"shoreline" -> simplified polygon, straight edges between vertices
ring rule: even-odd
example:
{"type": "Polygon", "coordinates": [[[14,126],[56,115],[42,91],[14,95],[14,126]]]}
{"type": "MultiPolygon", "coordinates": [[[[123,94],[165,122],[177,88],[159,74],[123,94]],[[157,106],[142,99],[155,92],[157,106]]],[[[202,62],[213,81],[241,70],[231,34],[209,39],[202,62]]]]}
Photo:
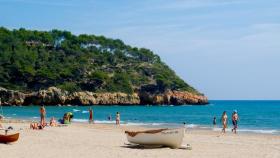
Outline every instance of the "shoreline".
{"type": "MultiPolygon", "coordinates": [[[[206,131],[216,133],[221,133],[221,127],[212,127],[200,125],[188,124],[184,127],[184,125],[180,124],[170,123],[137,123],[132,122],[128,123],[121,123],[121,126],[126,127],[131,127],[152,129],[165,128],[181,128],[183,127],[188,131],[206,131]]],[[[237,135],[241,134],[254,135],[269,135],[280,136],[280,130],[276,129],[268,129],[264,130],[260,129],[242,129],[242,128],[237,130],[238,134],[237,135]]],[[[10,118],[2,120],[1,119],[0,123],[24,123],[39,122],[38,118],[30,119],[10,118]]],[[[113,120],[109,121],[103,120],[95,120],[94,126],[95,125],[105,125],[103,126],[109,125],[107,126],[115,125],[115,121],[113,120]]],[[[83,122],[79,121],[75,121],[75,119],[73,119],[72,124],[84,125],[88,125],[88,121],[85,119],[81,119],[84,120],[83,122]]],[[[232,133],[230,127],[226,129],[226,134],[232,133]]],[[[47,120],[49,119],[48,117],[47,120]]]]}

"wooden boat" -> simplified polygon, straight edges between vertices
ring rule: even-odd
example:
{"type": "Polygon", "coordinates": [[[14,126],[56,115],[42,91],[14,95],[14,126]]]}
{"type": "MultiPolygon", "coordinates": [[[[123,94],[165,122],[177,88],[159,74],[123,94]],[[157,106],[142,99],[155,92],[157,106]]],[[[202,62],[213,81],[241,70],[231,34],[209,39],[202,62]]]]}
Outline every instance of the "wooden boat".
{"type": "Polygon", "coordinates": [[[1,135],[0,133],[0,143],[9,143],[17,141],[19,137],[19,133],[15,133],[15,134],[1,135]]]}
{"type": "Polygon", "coordinates": [[[127,139],[130,143],[142,145],[147,146],[165,146],[173,148],[179,148],[181,147],[185,132],[185,129],[183,128],[180,128],[176,129],[161,129],[155,130],[141,131],[133,132],[129,131],[125,131],[126,135],[127,135],[127,139]]]}

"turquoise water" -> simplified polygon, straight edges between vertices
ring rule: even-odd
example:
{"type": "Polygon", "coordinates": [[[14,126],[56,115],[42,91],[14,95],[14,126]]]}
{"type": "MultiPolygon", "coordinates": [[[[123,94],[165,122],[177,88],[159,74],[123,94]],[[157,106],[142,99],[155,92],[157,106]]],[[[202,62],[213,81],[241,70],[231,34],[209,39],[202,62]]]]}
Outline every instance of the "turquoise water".
{"type": "MultiPolygon", "coordinates": [[[[96,123],[114,123],[114,121],[108,121],[107,119],[108,115],[112,115],[113,120],[117,111],[121,113],[121,124],[136,125],[161,126],[176,126],[180,125],[184,122],[186,122],[189,128],[209,128],[215,130],[220,130],[220,118],[223,111],[227,111],[228,116],[230,117],[233,110],[237,110],[240,116],[239,127],[239,131],[244,132],[269,133],[272,134],[280,134],[280,101],[210,101],[210,104],[206,106],[92,106],[94,110],[94,118],[96,123]],[[212,123],[212,119],[216,115],[218,124],[217,128],[213,128],[212,123]]],[[[53,116],[57,118],[61,118],[65,112],[70,111],[74,113],[74,121],[79,122],[86,122],[88,118],[88,107],[84,106],[72,106],[70,107],[46,106],[47,116],[49,118],[53,116]]],[[[39,120],[39,106],[20,107],[12,106],[10,107],[3,107],[3,112],[6,118],[16,118],[34,120],[39,120]]],[[[229,120],[229,126],[231,129],[231,120],[229,120]]]]}

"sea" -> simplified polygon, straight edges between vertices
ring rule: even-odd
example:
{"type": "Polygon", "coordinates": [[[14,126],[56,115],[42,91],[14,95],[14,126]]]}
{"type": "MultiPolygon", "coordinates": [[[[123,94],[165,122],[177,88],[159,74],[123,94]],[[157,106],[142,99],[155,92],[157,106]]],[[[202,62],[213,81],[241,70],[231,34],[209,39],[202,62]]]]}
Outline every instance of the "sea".
{"type": "MultiPolygon", "coordinates": [[[[247,101],[243,100],[241,101],[233,100],[235,101],[223,100],[210,100],[210,104],[206,105],[187,105],[177,106],[169,105],[163,106],[141,106],[137,105],[133,106],[116,106],[118,105],[105,106],[46,106],[47,118],[55,117],[56,119],[62,118],[63,114],[67,112],[71,112],[75,115],[73,121],[87,123],[89,115],[88,109],[92,107],[94,111],[94,119],[95,123],[115,124],[114,120],[116,112],[120,112],[121,116],[121,124],[126,125],[132,125],[152,127],[179,127],[186,123],[186,127],[190,129],[200,128],[201,129],[208,129],[216,131],[221,130],[221,116],[224,111],[226,111],[229,118],[228,124],[229,122],[228,132],[232,128],[231,115],[234,110],[237,110],[240,119],[238,123],[238,132],[251,133],[273,134],[280,135],[280,101],[247,101]],[[217,125],[213,127],[213,118],[217,117],[217,125]],[[111,116],[111,121],[107,118],[111,116]]],[[[3,114],[5,118],[39,121],[39,106],[3,106],[0,110],[0,114],[3,114]]]]}

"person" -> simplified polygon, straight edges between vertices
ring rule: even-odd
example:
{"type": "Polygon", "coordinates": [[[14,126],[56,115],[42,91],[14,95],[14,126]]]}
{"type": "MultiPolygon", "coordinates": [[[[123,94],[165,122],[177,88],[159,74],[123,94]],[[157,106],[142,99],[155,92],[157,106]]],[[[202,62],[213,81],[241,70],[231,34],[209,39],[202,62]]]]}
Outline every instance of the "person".
{"type": "Polygon", "coordinates": [[[92,108],[89,108],[89,123],[93,123],[93,112],[92,108]]]}
{"type": "Polygon", "coordinates": [[[0,129],[3,129],[3,127],[1,123],[2,118],[3,119],[1,115],[0,116],[0,129]]]}
{"type": "Polygon", "coordinates": [[[68,119],[71,124],[72,119],[74,116],[72,112],[67,112],[68,119]]]}
{"type": "Polygon", "coordinates": [[[233,114],[232,112],[232,122],[233,126],[232,131],[233,132],[236,134],[237,134],[237,125],[239,118],[237,112],[237,110],[234,110],[233,114]]]}
{"type": "Polygon", "coordinates": [[[213,126],[216,126],[216,117],[214,115],[213,122],[213,126]]]}
{"type": "Polygon", "coordinates": [[[45,126],[37,122],[34,122],[30,124],[30,129],[37,130],[42,130],[45,126]]]}
{"type": "Polygon", "coordinates": [[[116,125],[120,125],[120,113],[118,111],[116,114],[116,125]]]}
{"type": "Polygon", "coordinates": [[[57,126],[57,123],[54,117],[53,116],[50,120],[50,126],[53,127],[57,126]]]}
{"type": "Polygon", "coordinates": [[[72,112],[68,112],[64,114],[62,119],[61,119],[58,121],[62,124],[70,124],[71,122],[71,120],[74,116],[72,112]]]}
{"type": "Polygon", "coordinates": [[[222,115],[222,118],[221,119],[223,128],[222,129],[222,133],[226,133],[227,124],[227,120],[228,118],[225,110],[222,115]]]}
{"type": "Polygon", "coordinates": [[[111,115],[112,114],[108,115],[107,119],[109,120],[107,121],[111,121],[112,119],[111,115]]]}
{"type": "Polygon", "coordinates": [[[41,120],[40,121],[41,125],[45,125],[46,123],[45,116],[46,118],[46,110],[44,106],[41,106],[40,110],[40,114],[41,120]]]}

